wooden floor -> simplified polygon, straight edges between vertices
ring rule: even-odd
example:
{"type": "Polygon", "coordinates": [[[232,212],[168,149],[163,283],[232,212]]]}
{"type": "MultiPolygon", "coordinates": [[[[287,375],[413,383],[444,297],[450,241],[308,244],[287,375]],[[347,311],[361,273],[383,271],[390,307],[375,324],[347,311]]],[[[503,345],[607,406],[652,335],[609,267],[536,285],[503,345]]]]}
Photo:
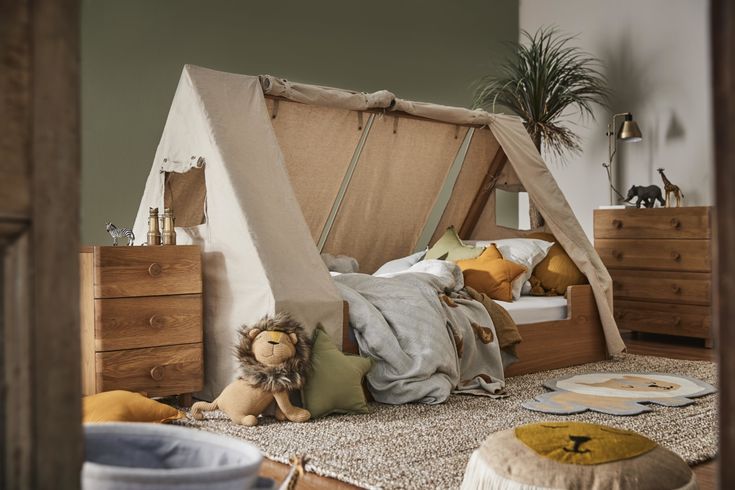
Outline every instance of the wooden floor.
{"type": "MultiPolygon", "coordinates": [[[[624,333],[623,337],[630,353],[690,360],[701,360],[716,361],[716,350],[705,348],[703,340],[651,334],[640,334],[624,333]]],[[[299,490],[333,489],[338,490],[345,490],[358,488],[351,485],[332,479],[321,477],[307,473],[297,486],[299,490]]],[[[693,469],[696,475],[700,490],[713,490],[717,488],[717,462],[713,461],[695,466],[693,469]]],[[[261,475],[280,482],[285,476],[288,471],[288,466],[268,460],[267,459],[262,468],[261,475]]]]}

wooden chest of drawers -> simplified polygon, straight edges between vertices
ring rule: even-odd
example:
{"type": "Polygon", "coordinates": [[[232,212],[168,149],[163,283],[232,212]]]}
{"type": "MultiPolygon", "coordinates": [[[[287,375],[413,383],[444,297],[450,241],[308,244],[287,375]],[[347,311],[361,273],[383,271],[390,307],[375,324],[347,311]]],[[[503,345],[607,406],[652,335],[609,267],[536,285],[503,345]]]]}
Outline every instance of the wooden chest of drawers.
{"type": "Polygon", "coordinates": [[[613,277],[614,314],[620,329],[703,338],[707,346],[711,346],[712,247],[711,238],[711,207],[706,207],[594,210],[595,248],[613,277]]]}
{"type": "Polygon", "coordinates": [[[202,389],[203,381],[202,279],[200,248],[196,246],[177,246],[135,247],[119,246],[115,247],[86,247],[80,253],[82,354],[83,358],[83,391],[85,395],[117,389],[142,392],[150,396],[162,396],[191,393],[202,389]]]}

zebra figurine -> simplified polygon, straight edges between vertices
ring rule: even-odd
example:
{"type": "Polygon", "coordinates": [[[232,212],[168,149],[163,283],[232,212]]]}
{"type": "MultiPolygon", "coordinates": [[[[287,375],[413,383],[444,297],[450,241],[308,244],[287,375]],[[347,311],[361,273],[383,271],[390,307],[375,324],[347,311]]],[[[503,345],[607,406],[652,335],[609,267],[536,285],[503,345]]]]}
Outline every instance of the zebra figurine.
{"type": "Polygon", "coordinates": [[[119,237],[124,237],[128,239],[127,245],[130,246],[134,245],[135,236],[132,230],[128,228],[119,228],[110,222],[107,222],[106,229],[107,231],[113,239],[113,247],[118,245],[117,241],[119,237]]]}

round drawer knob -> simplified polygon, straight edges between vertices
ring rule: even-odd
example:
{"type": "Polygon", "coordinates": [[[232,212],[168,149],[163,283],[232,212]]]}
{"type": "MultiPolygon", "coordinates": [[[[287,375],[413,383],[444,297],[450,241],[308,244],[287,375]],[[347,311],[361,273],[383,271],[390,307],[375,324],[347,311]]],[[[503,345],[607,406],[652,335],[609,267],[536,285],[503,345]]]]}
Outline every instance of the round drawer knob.
{"type": "Polygon", "coordinates": [[[621,220],[615,219],[611,221],[612,227],[618,229],[622,228],[623,224],[621,220]]]}
{"type": "Polygon", "coordinates": [[[156,277],[160,275],[162,271],[161,265],[157,263],[153,263],[148,267],[148,272],[151,277],[156,277]]]}
{"type": "Polygon", "coordinates": [[[671,254],[671,258],[675,261],[679,262],[681,259],[681,254],[675,251],[672,251],[671,254]]]}
{"type": "Polygon", "coordinates": [[[679,294],[681,293],[681,287],[676,284],[672,284],[671,288],[674,294],[679,294]]]}
{"type": "Polygon", "coordinates": [[[618,260],[622,260],[623,256],[623,253],[620,251],[614,250],[613,249],[611,253],[614,258],[618,260]]]}
{"type": "Polygon", "coordinates": [[[160,316],[153,314],[149,319],[149,325],[153,328],[159,329],[163,327],[164,325],[164,321],[160,316]]]}
{"type": "Polygon", "coordinates": [[[680,317],[675,317],[674,320],[673,326],[675,327],[679,327],[680,326],[682,321],[680,317]]]}
{"type": "Polygon", "coordinates": [[[155,381],[159,381],[163,379],[164,377],[164,367],[162,366],[155,366],[155,367],[151,369],[150,374],[151,378],[155,380],[155,381]]]}
{"type": "Polygon", "coordinates": [[[681,228],[681,224],[680,220],[676,218],[672,218],[670,222],[672,228],[676,229],[680,229],[681,228]]]}

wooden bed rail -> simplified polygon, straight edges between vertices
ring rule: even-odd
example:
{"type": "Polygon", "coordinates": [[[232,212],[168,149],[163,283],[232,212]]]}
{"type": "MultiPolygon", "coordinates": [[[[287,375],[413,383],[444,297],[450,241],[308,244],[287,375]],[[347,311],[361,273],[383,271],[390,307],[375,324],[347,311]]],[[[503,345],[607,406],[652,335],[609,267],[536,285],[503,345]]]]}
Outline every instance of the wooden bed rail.
{"type": "Polygon", "coordinates": [[[608,358],[605,340],[592,288],[588,285],[577,285],[568,287],[566,294],[568,305],[567,319],[561,320],[518,325],[523,340],[517,348],[517,353],[520,360],[505,370],[506,377],[566,367],[603,360],[608,358]]]}

